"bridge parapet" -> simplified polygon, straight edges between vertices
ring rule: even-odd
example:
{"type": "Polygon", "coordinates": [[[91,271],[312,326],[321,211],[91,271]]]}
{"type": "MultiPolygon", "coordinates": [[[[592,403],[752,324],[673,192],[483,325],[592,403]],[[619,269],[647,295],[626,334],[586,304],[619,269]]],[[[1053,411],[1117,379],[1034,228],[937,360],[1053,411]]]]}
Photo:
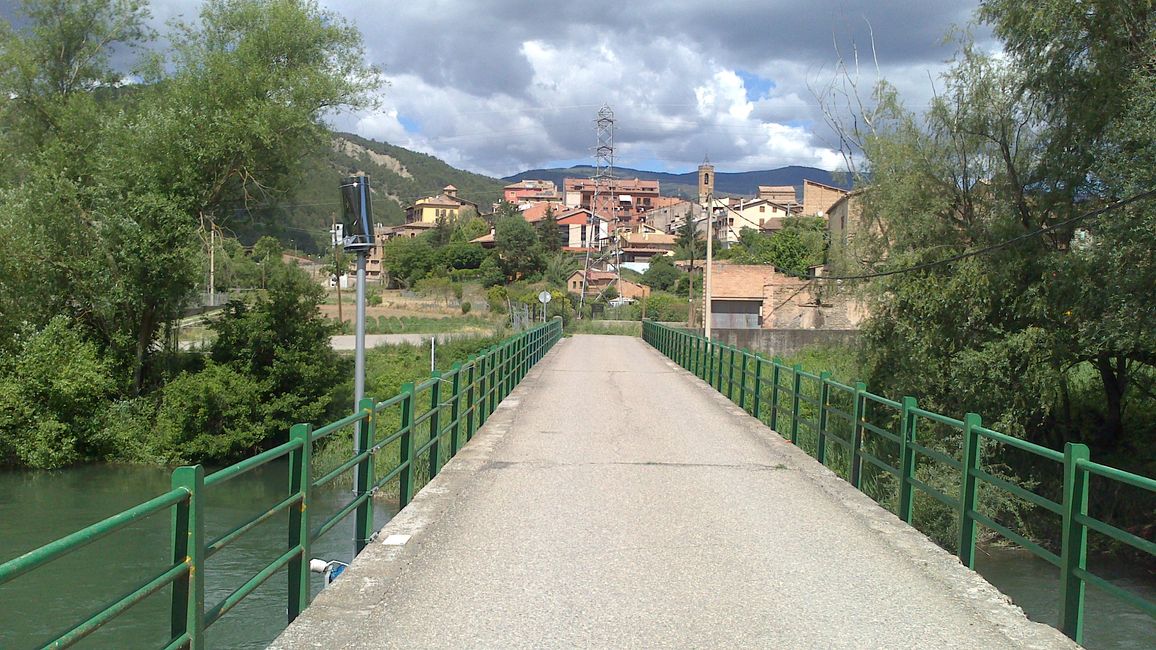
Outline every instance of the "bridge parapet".
{"type": "Polygon", "coordinates": [[[561,320],[556,319],[521,332],[420,383],[406,383],[399,394],[380,402],[372,398],[362,399],[356,413],[318,428],[308,423],[293,425],[287,442],[206,476],[202,465],[177,468],[172,475],[172,490],[0,565],[0,587],[24,575],[44,570],[44,566],[146,518],[169,514],[172,524],[171,562],[159,572],[142,578],[138,586],[81,621],[68,621],[69,630],[38,645],[56,648],[70,647],[128,611],[133,606],[171,585],[170,638],[165,648],[205,649],[207,629],[282,569],[288,571],[287,618],[290,623],[310,604],[310,550],[312,543],[350,516],[355,516],[354,547],[358,553],[375,537],[372,500],[381,489],[397,484],[399,506],[408,505],[419,488],[438,474],[444,464],[469,441],[502,401],[562,336],[561,320]],[[226,482],[287,457],[286,491],[277,503],[212,540],[206,538],[205,496],[226,482]],[[205,567],[210,558],[262,524],[280,516],[287,518],[287,549],[220,601],[208,607],[205,602],[205,567]],[[315,442],[341,433],[356,436],[360,451],[341,461],[337,467],[314,479],[312,457],[315,442]],[[325,521],[318,521],[309,507],[313,492],[356,470],[353,498],[325,521]]]}
{"type": "Polygon", "coordinates": [[[1156,543],[1088,514],[1091,478],[1110,483],[1106,490],[1125,486],[1156,494],[1156,480],[1092,462],[1088,446],[1069,442],[1062,453],[983,427],[980,415],[970,412],[961,420],[920,408],[915,397],[905,395],[899,401],[870,393],[862,381],[849,385],[833,380],[828,372],[812,373],[797,365],[787,366],[778,356],[770,359],[704,337],[694,332],[652,322],[643,322],[643,338],[647,343],[699,378],[859,489],[884,505],[890,503],[896,516],[912,525],[917,501],[951,512],[959,532],[954,542],[959,560],[970,569],[974,568],[977,525],[981,525],[1058,568],[1060,577],[1059,618],[1056,627],[1079,644],[1083,638],[1085,585],[1089,584],[1155,618],[1156,603],[1087,570],[1088,533],[1095,532],[1156,558],[1156,543]],[[1041,508],[1060,518],[1062,536],[1058,554],[983,512],[980,506],[981,485],[1041,508]],[[1063,474],[1062,500],[1048,499],[984,463],[987,447],[996,445],[1016,449],[1055,465],[1063,474]],[[917,468],[930,461],[959,472],[954,491],[921,478],[917,468]],[[897,486],[895,494],[869,494],[867,475],[891,477],[897,486]],[[954,435],[956,453],[918,437],[916,432],[934,429],[938,439],[954,435]]]}

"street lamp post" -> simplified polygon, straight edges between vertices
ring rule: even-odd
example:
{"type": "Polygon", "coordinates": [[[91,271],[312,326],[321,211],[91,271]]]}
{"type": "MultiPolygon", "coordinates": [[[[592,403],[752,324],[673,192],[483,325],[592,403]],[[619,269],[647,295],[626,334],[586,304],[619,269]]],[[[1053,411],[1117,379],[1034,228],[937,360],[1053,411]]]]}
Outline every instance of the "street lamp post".
{"type": "MultiPolygon", "coordinates": [[[[366,268],[369,251],[374,245],[374,236],[368,176],[361,175],[345,178],[340,187],[342,196],[344,231],[343,245],[346,251],[357,253],[357,289],[356,296],[354,412],[358,409],[365,392],[365,322],[366,300],[366,268]]],[[[361,454],[362,427],[367,426],[364,420],[358,423],[354,438],[354,456],[361,454]]],[[[372,502],[366,502],[358,508],[358,523],[372,512],[372,502]]],[[[368,540],[358,540],[362,530],[361,525],[356,525],[354,544],[354,556],[368,540]]],[[[354,466],[354,490],[359,490],[364,480],[360,466],[354,466]]]]}

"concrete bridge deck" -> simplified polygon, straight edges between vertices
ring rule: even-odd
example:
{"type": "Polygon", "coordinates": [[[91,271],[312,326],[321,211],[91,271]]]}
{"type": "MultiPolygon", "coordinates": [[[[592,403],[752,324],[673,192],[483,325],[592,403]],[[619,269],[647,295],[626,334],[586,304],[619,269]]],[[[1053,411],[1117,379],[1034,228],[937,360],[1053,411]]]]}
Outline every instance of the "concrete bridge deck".
{"type": "Polygon", "coordinates": [[[325,590],[272,648],[749,647],[786,648],[1070,648],[1076,645],[1051,627],[1029,621],[986,581],[635,337],[580,336],[562,341],[503,404],[475,438],[418,497],[381,532],[395,544],[373,543],[335,584],[325,590]]]}

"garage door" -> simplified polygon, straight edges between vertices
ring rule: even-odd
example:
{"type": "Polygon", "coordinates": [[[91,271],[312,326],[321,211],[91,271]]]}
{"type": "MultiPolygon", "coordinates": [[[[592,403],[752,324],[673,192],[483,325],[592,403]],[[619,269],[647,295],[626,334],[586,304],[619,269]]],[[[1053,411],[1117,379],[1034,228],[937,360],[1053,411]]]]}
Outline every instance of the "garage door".
{"type": "Polygon", "coordinates": [[[724,300],[714,299],[712,303],[712,327],[724,329],[758,329],[761,325],[760,313],[761,301],[753,300],[724,300]]]}

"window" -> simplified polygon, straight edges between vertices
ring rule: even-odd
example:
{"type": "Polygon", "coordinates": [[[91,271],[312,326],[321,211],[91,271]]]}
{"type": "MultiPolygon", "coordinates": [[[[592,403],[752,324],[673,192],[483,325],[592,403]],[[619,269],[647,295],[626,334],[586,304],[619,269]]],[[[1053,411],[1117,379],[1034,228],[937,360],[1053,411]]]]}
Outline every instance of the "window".
{"type": "Polygon", "coordinates": [[[760,207],[759,205],[759,212],[761,213],[765,213],[766,207],[765,205],[761,205],[760,207]]]}
{"type": "Polygon", "coordinates": [[[709,185],[710,183],[710,176],[709,172],[704,172],[703,177],[703,184],[705,185],[709,185]]]}

